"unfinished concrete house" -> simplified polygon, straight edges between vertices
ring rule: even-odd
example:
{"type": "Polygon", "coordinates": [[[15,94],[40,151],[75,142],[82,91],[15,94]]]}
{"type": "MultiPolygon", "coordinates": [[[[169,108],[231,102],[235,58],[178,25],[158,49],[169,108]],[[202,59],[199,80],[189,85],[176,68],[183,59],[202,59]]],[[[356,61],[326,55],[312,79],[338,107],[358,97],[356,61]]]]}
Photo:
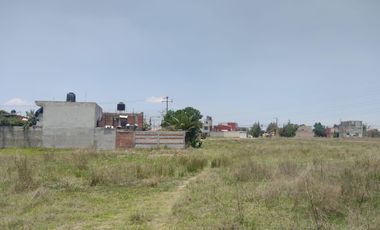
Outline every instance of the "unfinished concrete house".
{"type": "Polygon", "coordinates": [[[339,137],[357,137],[362,138],[363,136],[363,122],[361,121],[342,121],[340,125],[339,126],[339,137]]]}
{"type": "Polygon", "coordinates": [[[94,102],[77,102],[74,100],[68,100],[66,101],[36,101],[36,105],[40,107],[37,116],[38,121],[36,126],[42,128],[42,142],[44,147],[71,148],[87,148],[114,149],[116,131],[111,129],[107,130],[97,127],[98,122],[102,119],[102,108],[94,102]]]}
{"type": "Polygon", "coordinates": [[[298,128],[296,132],[296,137],[299,138],[310,138],[314,137],[313,127],[311,126],[302,125],[299,127],[298,128]]]}
{"type": "Polygon", "coordinates": [[[0,127],[0,147],[39,147],[62,148],[90,148],[110,150],[116,149],[141,148],[170,147],[168,148],[185,148],[185,137],[186,133],[182,131],[172,132],[161,132],[143,131],[144,120],[143,113],[125,113],[125,106],[121,103],[117,104],[118,110],[116,113],[104,113],[101,107],[94,102],[76,102],[75,93],[68,93],[66,101],[36,101],[36,105],[40,107],[35,114],[37,122],[34,126],[27,129],[20,127],[0,127]]]}

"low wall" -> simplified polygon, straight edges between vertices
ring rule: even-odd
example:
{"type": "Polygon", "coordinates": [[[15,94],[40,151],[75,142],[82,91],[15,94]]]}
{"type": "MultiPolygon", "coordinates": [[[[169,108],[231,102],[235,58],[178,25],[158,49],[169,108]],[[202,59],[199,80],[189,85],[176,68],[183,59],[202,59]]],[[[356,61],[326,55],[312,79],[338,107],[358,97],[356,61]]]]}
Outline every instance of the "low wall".
{"type": "Polygon", "coordinates": [[[44,147],[55,148],[94,148],[94,128],[43,128],[43,133],[42,138],[44,147]]]}
{"type": "Polygon", "coordinates": [[[135,133],[134,131],[118,130],[116,133],[116,149],[121,149],[119,150],[131,148],[135,147],[135,133]]]}
{"type": "Polygon", "coordinates": [[[24,130],[23,127],[6,127],[2,126],[1,128],[0,126],[0,148],[24,147],[42,147],[42,129],[40,128],[31,128],[24,130]]]}
{"type": "Polygon", "coordinates": [[[113,129],[99,128],[44,128],[42,138],[44,147],[63,148],[94,148],[104,150],[111,150],[115,149],[116,134],[116,130],[113,129]]]}
{"type": "Polygon", "coordinates": [[[138,148],[148,148],[161,147],[176,148],[181,149],[185,148],[185,138],[186,132],[179,131],[173,132],[164,132],[142,131],[137,131],[139,132],[135,132],[135,147],[138,148]]]}
{"type": "Polygon", "coordinates": [[[177,148],[181,149],[185,148],[185,138],[186,132],[179,131],[175,132],[131,131],[126,131],[113,129],[99,128],[92,129],[86,128],[32,128],[25,130],[21,127],[0,127],[0,148],[17,147],[37,147],[60,148],[94,148],[103,150],[126,149],[135,147],[138,148],[153,148],[160,147],[177,148]]]}
{"type": "Polygon", "coordinates": [[[227,132],[210,132],[210,137],[214,137],[231,138],[247,138],[247,133],[243,131],[231,131],[227,132]]]}
{"type": "Polygon", "coordinates": [[[94,146],[96,149],[107,150],[113,150],[115,149],[116,135],[116,130],[114,129],[99,128],[95,128],[94,139],[94,146]]]}

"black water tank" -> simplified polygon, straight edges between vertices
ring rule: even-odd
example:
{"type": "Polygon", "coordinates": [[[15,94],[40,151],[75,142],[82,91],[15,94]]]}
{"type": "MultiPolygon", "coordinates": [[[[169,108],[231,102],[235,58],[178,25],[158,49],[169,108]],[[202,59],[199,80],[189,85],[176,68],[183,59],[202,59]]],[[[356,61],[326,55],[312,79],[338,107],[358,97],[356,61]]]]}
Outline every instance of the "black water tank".
{"type": "Polygon", "coordinates": [[[76,102],[76,96],[73,92],[69,92],[67,95],[66,102],[76,102]]]}
{"type": "Polygon", "coordinates": [[[125,104],[123,102],[119,102],[117,105],[117,111],[125,111],[125,104]]]}

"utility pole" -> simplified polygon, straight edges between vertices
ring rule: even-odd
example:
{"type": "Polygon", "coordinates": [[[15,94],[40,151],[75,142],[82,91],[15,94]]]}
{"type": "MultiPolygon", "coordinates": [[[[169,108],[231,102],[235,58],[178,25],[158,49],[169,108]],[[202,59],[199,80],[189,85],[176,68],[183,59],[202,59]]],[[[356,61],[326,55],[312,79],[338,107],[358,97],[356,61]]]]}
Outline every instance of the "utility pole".
{"type": "Polygon", "coordinates": [[[166,104],[166,115],[168,112],[168,105],[169,101],[171,103],[173,103],[173,100],[169,100],[169,97],[167,96],[163,98],[162,102],[165,102],[166,104]]]}
{"type": "Polygon", "coordinates": [[[276,121],[276,125],[275,136],[279,135],[278,134],[278,127],[279,129],[278,124],[278,117],[275,117],[276,121]]]}

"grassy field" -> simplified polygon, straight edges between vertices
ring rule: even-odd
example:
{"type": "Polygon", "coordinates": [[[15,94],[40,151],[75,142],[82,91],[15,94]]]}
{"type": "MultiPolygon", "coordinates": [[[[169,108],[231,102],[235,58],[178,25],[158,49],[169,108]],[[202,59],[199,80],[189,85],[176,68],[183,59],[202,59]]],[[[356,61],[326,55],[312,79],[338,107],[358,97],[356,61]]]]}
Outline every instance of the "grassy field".
{"type": "Polygon", "coordinates": [[[96,152],[92,150],[16,149],[0,149],[0,229],[194,229],[380,229],[380,141],[372,140],[308,140],[286,139],[239,140],[207,139],[201,149],[173,150],[166,149],[132,150],[125,152],[96,152]]]}

